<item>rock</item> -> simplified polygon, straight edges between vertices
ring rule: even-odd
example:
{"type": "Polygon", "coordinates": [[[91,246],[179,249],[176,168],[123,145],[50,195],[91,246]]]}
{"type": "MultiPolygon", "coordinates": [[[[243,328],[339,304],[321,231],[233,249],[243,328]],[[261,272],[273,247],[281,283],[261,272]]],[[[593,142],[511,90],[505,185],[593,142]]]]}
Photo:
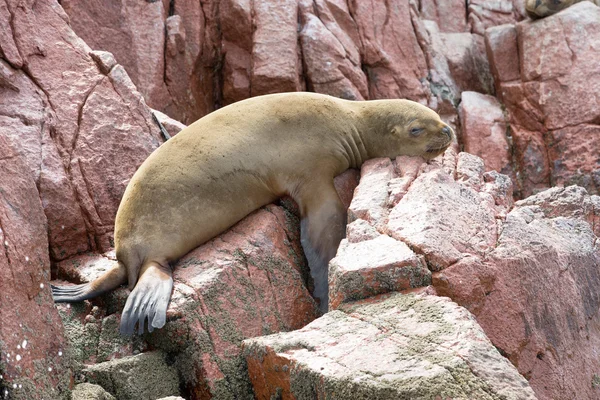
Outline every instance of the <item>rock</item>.
{"type": "Polygon", "coordinates": [[[434,0],[420,0],[420,15],[422,19],[434,21],[439,28],[441,32],[452,32],[457,33],[467,31],[467,10],[465,2],[461,0],[444,1],[434,0]]]}
{"type": "MultiPolygon", "coordinates": [[[[432,287],[438,295],[447,296],[471,311],[492,342],[529,382],[540,399],[563,398],[595,399],[598,395],[595,375],[600,368],[593,351],[600,343],[600,335],[595,327],[599,324],[600,260],[597,246],[599,197],[590,195],[584,188],[576,186],[550,189],[513,204],[510,178],[494,171],[486,173],[482,159],[466,153],[459,153],[451,167],[452,151],[448,149],[441,164],[435,160],[419,167],[415,179],[411,173],[405,195],[395,204],[391,199],[374,202],[371,210],[364,210],[365,216],[372,212],[388,216],[378,221],[358,220],[348,226],[349,240],[356,246],[365,244],[384,233],[406,244],[419,256],[423,256],[432,274],[432,287]],[[559,382],[553,376],[563,376],[559,382]]],[[[380,192],[389,185],[389,181],[368,178],[370,173],[377,177],[378,171],[365,169],[356,192],[380,192]]],[[[378,286],[365,280],[364,292],[378,286]]]]}
{"type": "Polygon", "coordinates": [[[71,395],[72,400],[116,400],[113,396],[104,390],[101,386],[93,384],[87,383],[80,383],[74,387],[71,395]]]}
{"type": "Polygon", "coordinates": [[[509,0],[511,1],[499,0],[488,1],[480,0],[470,0],[468,7],[468,18],[471,31],[478,34],[483,35],[487,28],[500,25],[514,23],[524,19],[526,14],[525,13],[524,1],[520,0],[509,0]]]}
{"type": "Polygon", "coordinates": [[[60,3],[68,15],[73,30],[92,48],[96,50],[104,50],[114,54],[118,63],[124,66],[135,85],[144,96],[146,101],[151,107],[160,108],[168,101],[169,95],[164,80],[164,53],[165,45],[164,24],[167,10],[163,8],[163,2],[140,2],[124,0],[107,4],[82,2],[66,0],[60,3]]]}
{"type": "Polygon", "coordinates": [[[432,94],[436,97],[437,104],[433,103],[434,108],[441,107],[441,113],[453,112],[460,101],[462,91],[474,91],[492,94],[493,90],[493,82],[488,61],[485,52],[485,46],[483,38],[479,35],[466,32],[458,33],[449,33],[441,32],[437,24],[432,21],[424,21],[424,26],[427,34],[420,41],[422,47],[427,49],[426,55],[430,71],[430,85],[432,94]]]}
{"type": "Polygon", "coordinates": [[[412,288],[427,286],[431,283],[431,274],[423,260],[418,257],[408,246],[385,235],[381,235],[373,239],[352,243],[345,239],[341,243],[336,257],[329,262],[329,309],[337,309],[341,303],[367,298],[382,293],[405,290],[412,288]]]}
{"type": "Polygon", "coordinates": [[[358,27],[351,16],[348,5],[342,2],[336,2],[321,0],[314,2],[306,0],[301,0],[299,4],[302,27],[300,34],[303,60],[306,67],[307,87],[312,90],[342,98],[356,100],[363,100],[369,98],[367,76],[361,68],[361,61],[359,35],[358,27]]]}
{"type": "Polygon", "coordinates": [[[48,282],[50,278],[50,263],[48,251],[47,222],[33,176],[24,156],[12,146],[8,138],[0,134],[0,175],[3,179],[0,193],[0,310],[0,397],[13,399],[52,398],[65,398],[64,392],[68,390],[72,374],[68,361],[62,354],[67,345],[64,330],[54,306],[48,282]]]}
{"type": "Polygon", "coordinates": [[[156,110],[152,110],[152,111],[158,120],[163,126],[171,137],[174,136],[187,126],[161,112],[156,110]]]}
{"type": "Polygon", "coordinates": [[[484,160],[487,171],[494,170],[504,174],[511,175],[512,171],[511,158],[511,149],[506,136],[508,125],[500,104],[495,97],[474,92],[463,92],[459,112],[462,127],[461,136],[465,151],[480,157],[484,160]]]}
{"type": "MultiPolygon", "coordinates": [[[[255,212],[220,236],[191,252],[174,266],[174,290],[167,314],[166,327],[142,338],[120,338],[118,332],[119,315],[123,308],[127,294],[125,289],[119,289],[92,302],[103,306],[80,305],[59,306],[69,340],[73,343],[73,359],[79,362],[97,362],[130,355],[147,348],[146,339],[154,349],[160,349],[174,356],[176,368],[181,372],[184,385],[190,393],[209,394],[218,398],[225,396],[244,398],[251,396],[251,391],[239,347],[242,339],[287,330],[298,329],[317,317],[317,306],[303,283],[308,274],[299,241],[299,225],[296,215],[272,205],[255,212]]],[[[114,260],[96,255],[86,255],[64,261],[58,265],[58,274],[74,281],[83,282],[91,280],[114,265],[114,260]]]]}
{"type": "Polygon", "coordinates": [[[164,353],[155,351],[97,364],[85,368],[82,373],[86,380],[101,386],[120,400],[139,400],[151,398],[158,398],[179,394],[179,379],[177,371],[164,353]]]}
{"type": "Polygon", "coordinates": [[[506,26],[488,30],[486,34],[487,51],[490,56],[497,89],[507,109],[515,142],[516,169],[520,178],[519,184],[523,197],[553,185],[567,185],[575,183],[584,186],[591,194],[598,193],[599,188],[596,177],[600,172],[600,159],[592,142],[597,135],[597,124],[600,119],[600,107],[593,94],[600,90],[599,67],[600,8],[585,0],[557,14],[535,22],[525,21],[518,23],[516,27],[506,26]],[[506,62],[508,53],[514,54],[517,48],[519,57],[511,65],[506,62]]]}
{"type": "Polygon", "coordinates": [[[254,2],[253,15],[255,27],[253,34],[253,43],[252,56],[253,68],[250,80],[251,92],[253,96],[286,91],[297,91],[301,89],[300,75],[302,66],[298,56],[298,43],[297,36],[298,14],[297,0],[283,0],[275,2],[254,2]],[[278,54],[275,59],[272,54],[278,54]]]}
{"type": "Polygon", "coordinates": [[[408,398],[415,399],[450,398],[457,399],[536,399],[535,395],[524,378],[520,376],[512,365],[498,353],[467,310],[444,298],[433,296],[396,294],[346,306],[340,311],[332,311],[298,331],[245,340],[244,347],[249,372],[257,399],[273,398],[388,399],[408,398]]]}
{"type": "Polygon", "coordinates": [[[369,97],[373,99],[390,98],[406,98],[416,101],[427,101],[428,93],[422,82],[427,77],[427,68],[425,56],[419,45],[413,24],[421,24],[415,11],[408,2],[401,2],[392,4],[383,2],[352,2],[349,10],[358,28],[359,38],[362,48],[362,65],[368,76],[369,90],[369,97]]]}

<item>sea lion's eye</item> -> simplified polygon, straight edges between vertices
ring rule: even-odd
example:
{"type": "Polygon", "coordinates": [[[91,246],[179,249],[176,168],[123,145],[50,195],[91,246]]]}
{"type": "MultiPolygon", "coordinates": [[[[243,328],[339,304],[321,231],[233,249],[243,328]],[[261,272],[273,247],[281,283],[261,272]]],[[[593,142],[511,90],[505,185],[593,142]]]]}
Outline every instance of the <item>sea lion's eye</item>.
{"type": "Polygon", "coordinates": [[[422,133],[424,129],[422,128],[413,128],[410,130],[410,134],[414,136],[417,136],[422,133]]]}

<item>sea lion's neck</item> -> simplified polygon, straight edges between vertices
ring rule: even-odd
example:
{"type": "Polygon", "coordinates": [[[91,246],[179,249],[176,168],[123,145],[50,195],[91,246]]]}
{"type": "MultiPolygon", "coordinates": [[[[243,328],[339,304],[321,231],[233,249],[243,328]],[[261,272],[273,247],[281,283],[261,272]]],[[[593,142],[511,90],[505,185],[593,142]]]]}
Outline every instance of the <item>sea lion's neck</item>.
{"type": "Polygon", "coordinates": [[[360,168],[363,163],[368,159],[368,152],[366,148],[360,131],[355,123],[346,134],[341,137],[341,143],[345,151],[345,155],[350,168],[360,168]]]}

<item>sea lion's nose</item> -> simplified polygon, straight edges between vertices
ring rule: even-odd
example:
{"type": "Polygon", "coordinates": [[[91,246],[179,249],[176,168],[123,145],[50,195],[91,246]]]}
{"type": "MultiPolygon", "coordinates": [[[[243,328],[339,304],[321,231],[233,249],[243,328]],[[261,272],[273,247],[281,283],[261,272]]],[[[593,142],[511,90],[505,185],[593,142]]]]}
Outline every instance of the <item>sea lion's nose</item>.
{"type": "Polygon", "coordinates": [[[449,137],[447,138],[451,138],[451,132],[452,132],[450,128],[447,126],[445,126],[441,131],[447,136],[449,137]]]}

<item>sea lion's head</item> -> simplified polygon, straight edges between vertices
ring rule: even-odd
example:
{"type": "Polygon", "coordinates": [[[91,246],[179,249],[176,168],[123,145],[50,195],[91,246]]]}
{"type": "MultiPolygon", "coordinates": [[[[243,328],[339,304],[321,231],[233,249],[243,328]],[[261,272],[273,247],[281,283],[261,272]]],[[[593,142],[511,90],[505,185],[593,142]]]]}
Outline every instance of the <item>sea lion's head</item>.
{"type": "Polygon", "coordinates": [[[371,129],[370,140],[373,157],[387,157],[394,158],[400,155],[419,156],[429,159],[437,156],[445,151],[455,138],[454,130],[441,120],[440,116],[434,111],[427,107],[415,102],[407,100],[384,100],[373,102],[373,106],[369,112],[371,121],[375,129],[371,129]]]}

